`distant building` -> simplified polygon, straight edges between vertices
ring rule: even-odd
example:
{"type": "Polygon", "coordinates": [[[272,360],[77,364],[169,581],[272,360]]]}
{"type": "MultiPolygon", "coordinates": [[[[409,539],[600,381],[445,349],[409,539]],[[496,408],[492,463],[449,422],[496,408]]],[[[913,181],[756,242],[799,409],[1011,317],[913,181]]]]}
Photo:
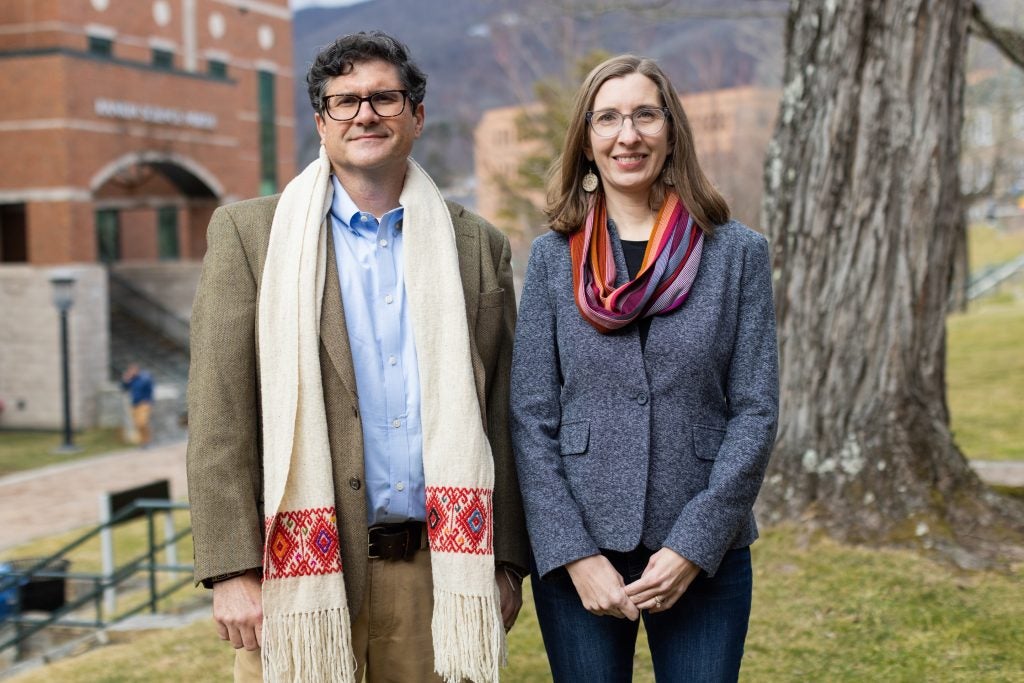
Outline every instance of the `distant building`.
{"type": "Polygon", "coordinates": [[[291,16],[287,0],[5,0],[0,3],[0,174],[0,403],[0,427],[53,426],[59,420],[57,375],[56,314],[49,302],[49,277],[54,265],[77,276],[76,303],[71,312],[73,409],[77,425],[95,424],[97,413],[94,397],[110,374],[108,276],[118,275],[162,309],[186,319],[210,216],[216,206],[232,200],[276,192],[295,174],[291,16]]]}
{"type": "MultiPolygon", "coordinates": [[[[768,143],[773,133],[781,91],[754,87],[741,87],[682,95],[680,99],[692,127],[702,167],[730,203],[734,216],[756,228],[762,193],[763,164],[768,143]]],[[[475,168],[478,186],[477,204],[480,214],[509,233],[519,254],[519,262],[522,267],[529,240],[543,229],[541,225],[525,225],[525,214],[510,206],[502,188],[513,182],[524,160],[538,151],[538,143],[519,134],[523,118],[542,111],[539,104],[493,109],[485,112],[475,131],[475,168]]],[[[543,206],[543,192],[527,193],[537,209],[543,206]]]]}
{"type": "MultiPolygon", "coordinates": [[[[522,164],[530,154],[540,151],[538,141],[523,138],[520,134],[521,127],[528,117],[542,113],[542,104],[532,103],[525,106],[502,107],[485,111],[474,132],[474,159],[477,188],[476,206],[478,213],[501,228],[513,238],[523,234],[529,234],[537,227],[524,223],[530,219],[510,206],[505,190],[510,183],[515,183],[522,164]]],[[[544,192],[530,192],[528,197],[538,209],[544,205],[544,192]]],[[[548,151],[552,156],[556,151],[548,151]]]]}
{"type": "Polygon", "coordinates": [[[962,186],[969,203],[969,216],[975,220],[997,221],[1002,228],[1024,228],[1024,78],[1017,69],[1008,66],[1004,69],[972,72],[967,75],[960,169],[962,186]]]}

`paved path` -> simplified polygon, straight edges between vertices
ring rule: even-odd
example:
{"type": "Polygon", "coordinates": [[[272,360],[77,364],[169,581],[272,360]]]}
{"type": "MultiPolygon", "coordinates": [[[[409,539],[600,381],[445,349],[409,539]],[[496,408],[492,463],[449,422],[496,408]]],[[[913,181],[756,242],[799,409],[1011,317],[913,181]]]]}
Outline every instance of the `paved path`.
{"type": "MultiPolygon", "coordinates": [[[[171,495],[176,498],[184,498],[187,494],[184,441],[150,449],[125,451],[7,476],[0,478],[0,551],[36,538],[99,523],[99,495],[166,478],[171,481],[171,495]]],[[[986,483],[1024,488],[1024,461],[1009,462],[973,461],[974,467],[986,483]]]]}
{"type": "Polygon", "coordinates": [[[972,461],[972,465],[982,480],[991,485],[1014,487],[1024,487],[1024,461],[972,461]]]}
{"type": "Polygon", "coordinates": [[[170,479],[171,496],[176,499],[187,497],[185,465],[185,442],[179,442],[141,450],[128,450],[0,477],[0,551],[36,538],[97,524],[100,516],[100,496],[108,492],[121,490],[160,479],[170,479]]]}

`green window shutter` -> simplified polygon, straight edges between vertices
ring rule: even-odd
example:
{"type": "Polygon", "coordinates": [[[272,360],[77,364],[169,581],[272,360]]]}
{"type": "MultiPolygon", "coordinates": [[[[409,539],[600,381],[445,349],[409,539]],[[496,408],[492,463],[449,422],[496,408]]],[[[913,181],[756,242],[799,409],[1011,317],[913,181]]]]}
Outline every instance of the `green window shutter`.
{"type": "Polygon", "coordinates": [[[104,209],[96,211],[96,227],[98,254],[98,260],[103,263],[112,263],[120,260],[119,214],[117,210],[111,209],[104,209]]]}
{"type": "Polygon", "coordinates": [[[177,260],[180,256],[178,237],[178,208],[173,206],[158,208],[158,231],[157,235],[158,257],[162,260],[177,260]]]}
{"type": "Polygon", "coordinates": [[[261,70],[258,74],[258,96],[260,159],[260,191],[262,195],[274,194],[277,190],[277,172],[276,168],[277,160],[276,137],[275,104],[275,79],[274,74],[261,70]]]}

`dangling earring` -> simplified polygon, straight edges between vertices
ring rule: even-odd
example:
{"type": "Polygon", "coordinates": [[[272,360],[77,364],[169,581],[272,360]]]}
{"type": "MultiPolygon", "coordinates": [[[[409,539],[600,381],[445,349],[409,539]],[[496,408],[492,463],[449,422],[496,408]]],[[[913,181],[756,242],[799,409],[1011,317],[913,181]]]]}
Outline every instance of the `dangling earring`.
{"type": "Polygon", "coordinates": [[[582,188],[585,192],[590,193],[594,192],[598,186],[598,178],[591,167],[584,176],[581,183],[582,188]]]}
{"type": "Polygon", "coordinates": [[[674,183],[669,165],[666,164],[662,172],[662,181],[665,185],[670,186],[674,186],[674,183]]]}

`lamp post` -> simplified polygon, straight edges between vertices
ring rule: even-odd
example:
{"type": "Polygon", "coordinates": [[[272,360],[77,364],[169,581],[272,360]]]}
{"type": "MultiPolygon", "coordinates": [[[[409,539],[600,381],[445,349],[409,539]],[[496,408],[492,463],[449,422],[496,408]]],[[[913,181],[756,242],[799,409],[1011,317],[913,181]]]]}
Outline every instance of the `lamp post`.
{"type": "Polygon", "coordinates": [[[68,274],[60,274],[51,276],[50,281],[53,287],[53,302],[60,314],[60,330],[62,381],[63,415],[63,444],[55,450],[59,453],[70,453],[80,450],[73,444],[72,437],[71,406],[68,338],[68,312],[73,304],[73,290],[75,278],[68,274]]]}

